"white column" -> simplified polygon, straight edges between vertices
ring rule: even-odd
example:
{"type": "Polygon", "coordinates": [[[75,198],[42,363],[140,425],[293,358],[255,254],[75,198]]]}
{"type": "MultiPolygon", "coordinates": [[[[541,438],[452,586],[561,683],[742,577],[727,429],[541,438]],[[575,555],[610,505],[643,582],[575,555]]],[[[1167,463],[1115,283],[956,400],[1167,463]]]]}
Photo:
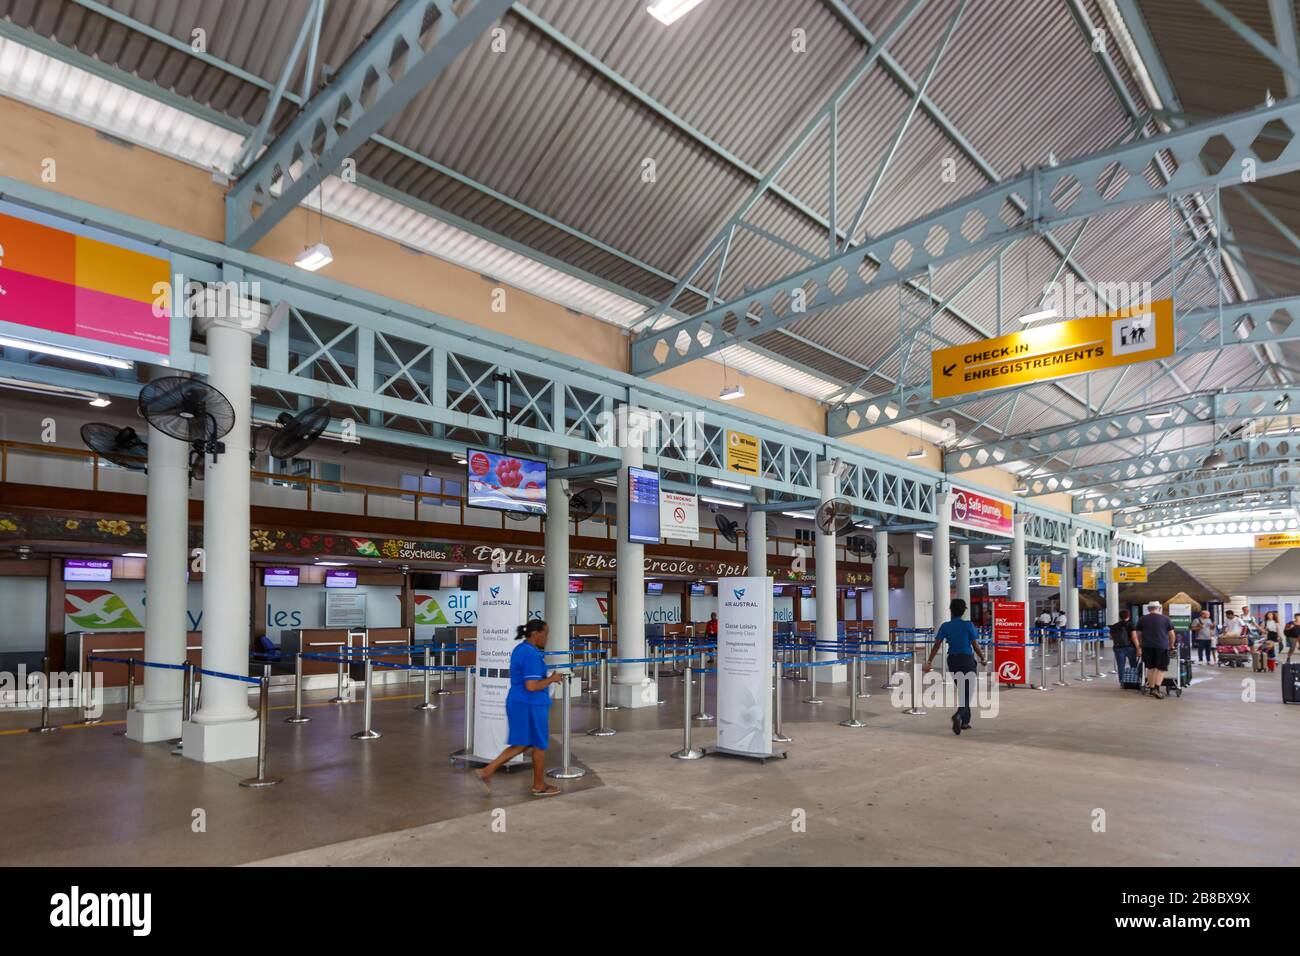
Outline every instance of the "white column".
{"type": "Polygon", "coordinates": [[[1013,535],[1011,551],[1010,601],[1025,603],[1026,639],[1033,615],[1028,605],[1028,573],[1026,553],[1025,530],[1027,516],[1022,513],[1016,513],[1013,520],[1013,535]]]}
{"type": "MultiPolygon", "coordinates": [[[[836,534],[823,532],[820,527],[815,531],[816,592],[815,601],[817,618],[815,624],[816,639],[819,644],[828,645],[837,642],[838,620],[836,534]]],[[[838,481],[835,474],[836,460],[819,461],[817,467],[819,499],[823,503],[837,496],[838,481]]],[[[818,668],[818,681],[835,682],[844,680],[847,673],[846,665],[831,665],[818,668]]],[[[816,660],[834,660],[842,656],[832,651],[818,651],[816,660]]]]}
{"type": "Polygon", "coordinates": [[[1118,622],[1120,613],[1118,581],[1116,579],[1116,570],[1118,566],[1117,551],[1117,538],[1112,534],[1109,545],[1109,559],[1106,574],[1106,609],[1103,624],[1112,624],[1118,622]]]}
{"type": "Polygon", "coordinates": [[[1066,598],[1065,608],[1067,623],[1067,628],[1075,629],[1079,628],[1079,591],[1076,581],[1078,559],[1077,544],[1074,537],[1073,529],[1071,528],[1067,554],[1068,573],[1063,580],[1066,598]]]}
{"type": "MultiPolygon", "coordinates": [[[[188,483],[188,445],[149,426],[148,430],[146,607],[144,659],[161,663],[180,664],[185,660],[187,639],[188,483]]],[[[127,737],[145,743],[181,737],[182,671],[145,667],[142,675],[145,687],[133,710],[127,713],[127,737]]],[[[160,370],[153,377],[175,374],[170,370],[160,370]]]]}
{"type": "MultiPolygon", "coordinates": [[[[750,508],[746,528],[747,568],[747,576],[767,577],[767,524],[765,511],[750,508]]],[[[767,499],[764,489],[755,489],[754,493],[759,503],[763,503],[767,499]]]]}
{"type": "Polygon", "coordinates": [[[958,562],[956,574],[956,596],[966,602],[967,608],[966,619],[970,618],[971,595],[970,578],[970,545],[963,543],[958,546],[958,562]]]}
{"type": "MultiPolygon", "coordinates": [[[[644,547],[627,541],[629,497],[628,467],[643,467],[643,443],[646,431],[646,418],[640,410],[623,405],[618,408],[618,429],[621,451],[621,459],[618,479],[616,560],[617,604],[617,656],[621,658],[646,658],[644,600],[644,547]]],[[[613,702],[622,707],[634,708],[657,705],[658,693],[648,676],[645,664],[619,664],[611,680],[613,702]]]]}
{"type": "MultiPolygon", "coordinates": [[[[889,641],[889,627],[890,615],[889,611],[888,544],[889,536],[886,530],[875,530],[875,552],[872,569],[873,641],[889,641]]],[[[877,653],[888,649],[884,646],[872,645],[869,650],[877,653]]]]}
{"type": "MultiPolygon", "coordinates": [[[[215,463],[207,456],[204,484],[203,668],[246,677],[250,644],[250,502],[251,343],[263,326],[257,320],[224,316],[195,320],[206,337],[209,364],[208,383],[229,399],[234,411],[234,426],[221,440],[226,447],[215,463]]],[[[205,676],[202,680],[201,706],[183,730],[183,751],[185,756],[205,763],[252,757],[257,753],[258,725],[256,712],[249,706],[250,683],[205,676]]]]}
{"type": "Polygon", "coordinates": [[[933,600],[933,626],[936,631],[941,624],[950,618],[948,607],[951,599],[950,570],[950,492],[945,490],[936,493],[936,526],[934,530],[932,544],[933,557],[932,572],[933,600]]]}
{"type": "MultiPolygon", "coordinates": [[[[569,553],[569,506],[562,479],[550,476],[547,483],[547,516],[544,526],[544,618],[549,626],[548,651],[566,651],[570,649],[571,622],[568,587],[570,558],[569,553]]],[[[551,452],[550,465],[552,472],[567,467],[569,459],[567,450],[557,448],[551,452]]],[[[571,685],[573,695],[580,692],[582,671],[575,671],[571,685]]],[[[568,657],[558,656],[554,659],[557,663],[569,663],[568,657]]],[[[563,685],[555,685],[551,695],[556,696],[563,685]]]]}

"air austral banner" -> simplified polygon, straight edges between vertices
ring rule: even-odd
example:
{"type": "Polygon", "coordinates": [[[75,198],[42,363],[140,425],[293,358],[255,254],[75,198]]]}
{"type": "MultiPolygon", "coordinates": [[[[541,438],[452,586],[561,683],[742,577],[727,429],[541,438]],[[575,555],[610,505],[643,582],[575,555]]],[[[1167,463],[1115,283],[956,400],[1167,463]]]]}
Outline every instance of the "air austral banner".
{"type": "Polygon", "coordinates": [[[1165,299],[1116,313],[1042,325],[994,338],[932,352],[932,398],[946,398],[1081,374],[1087,372],[1166,358],[1173,354],[1175,343],[1172,299],[1165,299]]]}
{"type": "Polygon", "coordinates": [[[510,657],[516,645],[516,630],[527,621],[527,575],[520,573],[481,575],[478,580],[474,744],[474,757],[487,761],[493,760],[506,747],[507,725],[505,702],[510,683],[509,673],[510,657]]]}
{"type": "Polygon", "coordinates": [[[718,579],[717,692],[717,749],[728,753],[767,758],[772,755],[772,705],[773,683],[772,607],[773,579],[769,577],[730,577],[718,579]]]}

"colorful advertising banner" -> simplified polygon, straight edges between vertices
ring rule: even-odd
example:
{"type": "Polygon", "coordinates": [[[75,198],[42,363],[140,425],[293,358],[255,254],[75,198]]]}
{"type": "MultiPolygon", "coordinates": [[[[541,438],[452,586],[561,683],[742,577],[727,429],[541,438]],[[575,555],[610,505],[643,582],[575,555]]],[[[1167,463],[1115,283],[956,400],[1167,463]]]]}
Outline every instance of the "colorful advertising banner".
{"type": "Polygon", "coordinates": [[[1111,315],[1094,316],[1039,326],[997,337],[932,352],[932,397],[938,399],[1071,376],[1087,372],[1165,358],[1174,354],[1173,300],[1167,299],[1111,315]]]}
{"type": "Polygon", "coordinates": [[[467,505],[472,507],[540,515],[546,514],[547,464],[544,462],[480,450],[468,450],[467,455],[467,505]]]}
{"type": "Polygon", "coordinates": [[[510,658],[516,644],[517,629],[527,621],[527,574],[517,573],[479,575],[476,608],[477,644],[475,686],[474,756],[490,763],[505,748],[508,732],[505,704],[510,684],[509,674],[510,658]]]}
{"type": "Polygon", "coordinates": [[[1028,681],[1028,667],[1026,641],[1026,610],[1024,602],[1000,601],[993,601],[993,633],[994,647],[993,660],[999,683],[1003,685],[1026,685],[1028,681]]]}
{"type": "Polygon", "coordinates": [[[699,539],[699,525],[697,495],[685,494],[660,490],[660,536],[666,539],[695,541],[699,539]]]}
{"type": "Polygon", "coordinates": [[[131,247],[126,240],[110,242],[81,233],[76,225],[47,217],[50,223],[34,221],[30,212],[8,203],[0,203],[0,321],[24,328],[57,333],[103,346],[117,346],[165,355],[169,353],[170,309],[159,302],[159,289],[170,290],[170,259],[131,247]]]}
{"type": "Polygon", "coordinates": [[[952,525],[974,530],[1011,537],[1013,533],[1013,504],[1006,502],[971,491],[954,487],[950,500],[950,521],[952,525]]]}
{"type": "Polygon", "coordinates": [[[736,431],[725,430],[726,452],[726,470],[751,477],[757,477],[760,473],[760,445],[757,437],[736,431]]]}
{"type": "Polygon", "coordinates": [[[717,694],[717,749],[724,752],[756,757],[772,756],[773,628],[772,598],[774,581],[769,577],[727,577],[718,580],[717,694]]]}
{"type": "Polygon", "coordinates": [[[1183,603],[1181,604],[1168,604],[1168,616],[1175,630],[1185,631],[1190,629],[1191,624],[1192,608],[1190,604],[1183,603]]]}
{"type": "Polygon", "coordinates": [[[1148,578],[1148,573],[1146,567],[1117,567],[1113,570],[1114,580],[1118,583],[1145,583],[1148,578]]]}

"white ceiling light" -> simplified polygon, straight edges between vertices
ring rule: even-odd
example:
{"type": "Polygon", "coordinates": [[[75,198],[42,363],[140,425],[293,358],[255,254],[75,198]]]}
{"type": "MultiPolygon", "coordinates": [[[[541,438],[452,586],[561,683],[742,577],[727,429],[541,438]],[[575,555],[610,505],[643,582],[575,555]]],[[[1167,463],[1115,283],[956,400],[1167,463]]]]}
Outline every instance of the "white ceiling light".
{"type": "Polygon", "coordinates": [[[682,17],[692,9],[699,5],[704,0],[657,0],[646,8],[647,12],[665,25],[670,25],[682,17]]]}
{"type": "Polygon", "coordinates": [[[316,561],[314,566],[323,567],[346,567],[348,562],[323,561],[316,561]]]}
{"type": "Polygon", "coordinates": [[[738,383],[737,384],[723,387],[719,394],[719,399],[723,401],[728,401],[738,399],[744,397],[745,393],[743,386],[738,383]]]}
{"type": "Polygon", "coordinates": [[[932,540],[933,536],[932,534],[924,532],[917,532],[915,537],[928,540],[932,540]]]}
{"type": "Polygon", "coordinates": [[[789,517],[801,519],[812,520],[815,518],[814,513],[794,511],[783,511],[782,514],[789,517]]]}
{"type": "Polygon", "coordinates": [[[744,508],[745,504],[731,500],[701,496],[700,501],[711,504],[735,508],[744,508]]]}
{"type": "Polygon", "coordinates": [[[310,272],[316,272],[333,261],[332,253],[328,245],[322,242],[314,245],[301,252],[295,260],[296,266],[310,272]]]}
{"type": "Polygon", "coordinates": [[[121,369],[132,369],[132,362],[95,353],[38,342],[19,339],[0,334],[0,346],[10,347],[36,353],[71,359],[121,369]]]}
{"type": "Polygon", "coordinates": [[[751,490],[751,485],[733,482],[727,480],[712,478],[710,482],[716,486],[745,491],[751,490]]]}
{"type": "Polygon", "coordinates": [[[1056,317],[1058,313],[1055,309],[1044,309],[1020,316],[1018,320],[1022,323],[1027,324],[1044,319],[1056,317]]]}
{"type": "Polygon", "coordinates": [[[1144,416],[1150,422],[1157,422],[1162,421],[1172,416],[1172,410],[1168,409],[1160,409],[1146,412],[1144,416]]]}
{"type": "Polygon", "coordinates": [[[923,447],[919,447],[908,451],[905,458],[914,460],[919,459],[923,459],[925,456],[925,451],[923,447]]]}
{"type": "Polygon", "coordinates": [[[131,552],[120,555],[125,558],[136,558],[143,559],[147,558],[147,553],[135,552],[131,552]]]}
{"type": "Polygon", "coordinates": [[[108,399],[102,396],[98,396],[89,402],[92,407],[101,408],[107,407],[111,405],[111,400],[108,399]]]}

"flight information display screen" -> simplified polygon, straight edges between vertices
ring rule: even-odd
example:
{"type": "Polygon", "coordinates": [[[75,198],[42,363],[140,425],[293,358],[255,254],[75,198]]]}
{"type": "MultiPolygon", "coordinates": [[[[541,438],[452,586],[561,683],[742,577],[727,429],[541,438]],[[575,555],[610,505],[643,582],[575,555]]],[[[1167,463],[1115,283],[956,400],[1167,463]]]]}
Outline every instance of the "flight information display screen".
{"type": "Polygon", "coordinates": [[[627,540],[634,544],[660,544],[659,483],[658,471],[633,467],[628,467],[628,492],[629,498],[627,540]]]}

